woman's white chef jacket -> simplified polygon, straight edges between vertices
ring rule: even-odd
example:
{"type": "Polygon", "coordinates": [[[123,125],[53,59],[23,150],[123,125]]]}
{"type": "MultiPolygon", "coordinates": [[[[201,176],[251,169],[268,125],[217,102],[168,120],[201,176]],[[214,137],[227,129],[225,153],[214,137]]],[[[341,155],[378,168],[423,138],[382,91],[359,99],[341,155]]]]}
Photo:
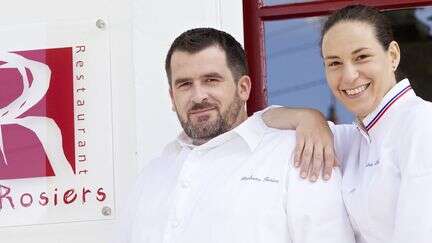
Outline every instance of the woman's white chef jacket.
{"type": "Polygon", "coordinates": [[[432,103],[423,100],[415,95],[408,80],[406,79],[395,85],[385,96],[375,111],[354,126],[346,125],[338,125],[333,128],[338,156],[343,163],[343,196],[356,236],[357,242],[362,243],[432,243],[432,103]]]}

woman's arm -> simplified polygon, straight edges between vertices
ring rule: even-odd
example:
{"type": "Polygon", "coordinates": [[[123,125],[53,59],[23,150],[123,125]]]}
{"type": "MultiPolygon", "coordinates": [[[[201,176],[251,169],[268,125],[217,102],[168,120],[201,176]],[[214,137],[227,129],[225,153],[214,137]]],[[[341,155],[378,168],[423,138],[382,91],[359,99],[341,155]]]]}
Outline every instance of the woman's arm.
{"type": "Polygon", "coordinates": [[[265,110],[254,114],[254,116],[261,116],[265,124],[270,127],[280,129],[296,129],[296,145],[294,159],[295,166],[300,168],[300,174],[302,178],[308,178],[312,181],[316,181],[321,173],[323,166],[323,179],[328,180],[331,176],[332,168],[338,164],[335,154],[333,136],[325,117],[318,111],[313,109],[301,108],[275,107],[270,107],[265,110]]]}

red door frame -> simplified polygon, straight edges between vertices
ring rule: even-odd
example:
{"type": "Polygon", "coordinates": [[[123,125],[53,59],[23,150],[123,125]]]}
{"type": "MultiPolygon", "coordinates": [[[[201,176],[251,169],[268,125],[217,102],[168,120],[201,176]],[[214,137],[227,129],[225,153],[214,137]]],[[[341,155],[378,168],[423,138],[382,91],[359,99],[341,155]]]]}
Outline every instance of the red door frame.
{"type": "Polygon", "coordinates": [[[265,61],[264,34],[264,21],[279,20],[293,18],[318,16],[331,14],[330,13],[335,10],[350,4],[363,4],[373,6],[382,10],[388,10],[415,7],[432,5],[432,0],[359,0],[355,1],[343,0],[334,0],[289,4],[270,6],[265,6],[262,0],[243,0],[244,39],[244,43],[246,54],[248,58],[249,72],[252,82],[251,98],[248,101],[248,112],[250,114],[267,106],[266,70],[265,61]]]}

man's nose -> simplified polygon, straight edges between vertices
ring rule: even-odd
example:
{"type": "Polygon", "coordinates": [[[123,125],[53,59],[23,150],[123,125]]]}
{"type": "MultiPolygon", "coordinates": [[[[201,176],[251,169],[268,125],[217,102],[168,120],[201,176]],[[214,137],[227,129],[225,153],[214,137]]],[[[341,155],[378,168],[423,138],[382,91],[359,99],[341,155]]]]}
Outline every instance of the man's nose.
{"type": "Polygon", "coordinates": [[[343,68],[343,75],[342,73],[343,82],[348,83],[350,83],[357,79],[359,75],[359,73],[355,65],[351,64],[345,64],[343,68]]]}
{"type": "Polygon", "coordinates": [[[204,86],[198,85],[194,85],[192,92],[192,99],[193,103],[201,103],[207,99],[208,98],[208,94],[207,91],[204,86]]]}

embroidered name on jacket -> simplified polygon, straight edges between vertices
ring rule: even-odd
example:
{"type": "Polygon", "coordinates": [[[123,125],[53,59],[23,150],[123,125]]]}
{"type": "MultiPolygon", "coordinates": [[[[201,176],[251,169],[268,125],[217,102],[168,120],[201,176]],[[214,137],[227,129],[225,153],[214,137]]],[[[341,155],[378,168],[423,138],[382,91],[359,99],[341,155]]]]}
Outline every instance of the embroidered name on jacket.
{"type": "Polygon", "coordinates": [[[367,163],[365,167],[370,167],[378,165],[380,162],[378,160],[373,162],[367,163]]]}
{"type": "Polygon", "coordinates": [[[279,180],[275,178],[269,177],[261,178],[255,177],[252,175],[247,177],[246,176],[241,178],[241,181],[247,181],[262,182],[266,182],[279,183],[279,180]]]}

